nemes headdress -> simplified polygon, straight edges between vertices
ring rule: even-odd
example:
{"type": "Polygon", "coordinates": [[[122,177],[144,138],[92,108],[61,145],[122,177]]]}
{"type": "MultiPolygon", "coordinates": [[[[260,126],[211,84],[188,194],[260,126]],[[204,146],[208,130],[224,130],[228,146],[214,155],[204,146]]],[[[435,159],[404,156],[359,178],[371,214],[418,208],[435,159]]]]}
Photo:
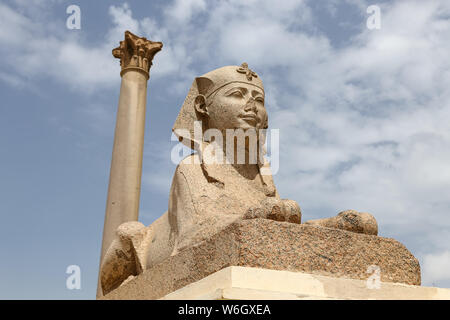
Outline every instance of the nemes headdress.
{"type": "MultiPolygon", "coordinates": [[[[253,85],[264,91],[263,83],[260,78],[256,73],[249,69],[247,63],[244,63],[240,66],[227,66],[216,69],[196,78],[193,82],[190,90],[185,100],[178,116],[172,130],[185,145],[196,150],[201,141],[195,141],[194,136],[194,122],[202,120],[201,116],[195,111],[195,99],[200,93],[207,98],[211,97],[217,91],[228,84],[233,83],[243,83],[253,85]]],[[[203,132],[207,129],[203,123],[203,132]]]]}

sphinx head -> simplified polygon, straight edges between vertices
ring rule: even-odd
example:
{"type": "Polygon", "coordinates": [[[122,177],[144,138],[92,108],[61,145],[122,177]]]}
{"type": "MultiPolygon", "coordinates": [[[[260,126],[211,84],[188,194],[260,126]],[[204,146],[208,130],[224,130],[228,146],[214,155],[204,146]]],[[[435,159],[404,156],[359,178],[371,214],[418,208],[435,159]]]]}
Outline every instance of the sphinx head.
{"type": "Polygon", "coordinates": [[[186,145],[190,144],[191,148],[199,142],[193,140],[194,134],[193,133],[194,123],[201,121],[203,132],[209,129],[215,129],[221,131],[224,138],[226,137],[226,130],[232,130],[241,129],[245,131],[255,130],[258,138],[260,137],[260,130],[268,128],[268,117],[264,103],[265,94],[263,85],[261,80],[256,73],[249,69],[245,62],[240,66],[228,66],[216,69],[205,74],[195,79],[173,128],[175,132],[186,145]],[[178,135],[177,131],[188,133],[191,138],[186,139],[187,134],[178,135]]]}
{"type": "Polygon", "coordinates": [[[223,132],[227,129],[266,129],[268,120],[266,110],[264,104],[264,91],[262,82],[256,73],[249,69],[247,64],[243,63],[240,67],[236,66],[228,66],[214,70],[200,77],[196,78],[198,93],[194,101],[195,111],[202,120],[206,122],[205,127],[208,129],[212,128],[217,129],[223,132]]]}
{"type": "MultiPolygon", "coordinates": [[[[256,129],[256,131],[267,128],[267,113],[264,104],[264,92],[261,88],[250,83],[240,82],[230,82],[210,93],[199,93],[195,99],[195,110],[206,123],[206,128],[211,129],[217,129],[225,133],[226,129],[242,129],[245,131],[249,129],[256,129]]],[[[197,83],[200,88],[200,82],[210,82],[209,78],[197,78],[197,83]]]]}

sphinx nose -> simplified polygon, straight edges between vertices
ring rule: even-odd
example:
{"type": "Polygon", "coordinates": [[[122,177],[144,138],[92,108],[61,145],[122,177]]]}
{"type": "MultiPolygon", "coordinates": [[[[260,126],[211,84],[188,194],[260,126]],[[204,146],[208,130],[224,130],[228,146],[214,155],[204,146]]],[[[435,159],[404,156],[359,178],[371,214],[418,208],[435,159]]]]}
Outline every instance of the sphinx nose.
{"type": "Polygon", "coordinates": [[[244,110],[247,111],[253,111],[256,115],[257,111],[256,102],[254,98],[252,97],[251,96],[245,106],[244,110]]]}

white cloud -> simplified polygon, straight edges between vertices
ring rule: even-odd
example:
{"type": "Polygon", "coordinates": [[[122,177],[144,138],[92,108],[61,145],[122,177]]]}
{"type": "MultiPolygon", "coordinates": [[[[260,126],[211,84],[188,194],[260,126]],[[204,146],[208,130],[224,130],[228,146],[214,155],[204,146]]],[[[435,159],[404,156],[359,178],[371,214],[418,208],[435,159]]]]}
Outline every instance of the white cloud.
{"type": "Polygon", "coordinates": [[[99,89],[109,88],[118,84],[120,80],[117,76],[120,70],[119,63],[111,54],[111,50],[119,44],[125,30],[141,33],[141,27],[138,21],[132,18],[131,11],[126,3],[121,6],[110,6],[109,13],[113,25],[103,42],[91,44],[85,42],[83,36],[54,23],[43,23],[42,17],[45,7],[41,1],[26,4],[18,1],[19,9],[15,10],[5,4],[0,4],[0,41],[4,44],[0,48],[4,64],[2,68],[12,75],[11,79],[0,78],[11,84],[13,77],[15,86],[19,83],[19,78],[23,83],[31,79],[41,79],[46,76],[70,86],[74,89],[89,93],[99,89]]]}
{"type": "Polygon", "coordinates": [[[439,253],[426,255],[423,260],[423,282],[430,286],[435,285],[439,282],[444,281],[450,281],[450,251],[446,251],[439,253]]]}
{"type": "Polygon", "coordinates": [[[123,35],[124,30],[128,30],[134,33],[139,34],[141,30],[140,29],[139,22],[132,17],[132,12],[128,4],[126,2],[121,6],[109,6],[109,13],[112,18],[112,20],[114,27],[110,32],[109,36],[113,41],[115,36],[116,38],[118,35],[120,40],[123,35]]]}
{"type": "Polygon", "coordinates": [[[202,12],[206,9],[206,2],[203,0],[176,0],[170,5],[165,9],[165,15],[169,18],[171,23],[179,24],[183,24],[190,21],[192,17],[202,12]]]}
{"type": "Polygon", "coordinates": [[[48,76],[58,81],[62,81],[72,87],[90,91],[97,86],[109,86],[115,82],[116,77],[111,77],[118,68],[112,63],[111,49],[102,46],[92,47],[85,45],[78,38],[54,30],[51,24],[47,26],[40,21],[36,20],[39,14],[34,15],[16,12],[6,5],[0,4],[0,39],[3,44],[0,50],[4,57],[2,69],[6,70],[24,82],[28,79],[41,79],[48,76]]]}

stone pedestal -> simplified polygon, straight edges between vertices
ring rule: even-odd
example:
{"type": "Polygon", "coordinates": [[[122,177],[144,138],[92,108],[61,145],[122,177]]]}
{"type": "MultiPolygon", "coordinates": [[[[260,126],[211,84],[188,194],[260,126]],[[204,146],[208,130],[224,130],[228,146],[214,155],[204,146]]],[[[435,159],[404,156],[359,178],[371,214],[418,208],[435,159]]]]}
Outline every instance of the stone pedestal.
{"type": "MultiPolygon", "coordinates": [[[[336,278],[299,272],[282,271],[245,267],[232,266],[221,270],[164,296],[159,299],[164,300],[450,300],[450,289],[381,282],[379,288],[371,288],[367,285],[367,281],[344,278],[336,278]]],[[[132,287],[125,286],[119,295],[106,296],[106,298],[123,299],[141,299],[145,297],[131,295],[132,287]]],[[[141,279],[143,286],[150,285],[141,279]]]]}
{"type": "MultiPolygon", "coordinates": [[[[394,283],[392,288],[400,288],[405,285],[420,286],[420,267],[418,261],[401,243],[392,239],[309,225],[304,225],[261,219],[241,221],[230,225],[201,243],[184,250],[133,278],[129,278],[125,283],[105,296],[104,299],[156,299],[173,297],[177,294],[191,298],[207,296],[218,298],[226,298],[230,288],[241,288],[240,282],[226,281],[222,279],[239,279],[222,275],[231,274],[249,274],[261,275],[260,280],[252,280],[254,284],[244,287],[256,294],[258,290],[278,292],[277,286],[290,286],[291,279],[299,291],[281,291],[287,294],[297,294],[314,297],[355,298],[359,295],[345,295],[346,287],[363,288],[374,267],[379,268],[382,287],[394,283]],[[312,291],[308,293],[309,287],[315,280],[330,284],[325,291],[312,291]],[[198,288],[205,283],[212,288],[191,294],[188,288],[198,288]],[[299,284],[304,282],[309,284],[303,287],[299,284]],[[222,290],[215,296],[216,290],[222,290]]],[[[368,292],[363,290],[362,296],[373,297],[368,292]]],[[[272,299],[269,293],[267,298],[272,299]]],[[[381,296],[375,295],[377,299],[381,296]]]]}
{"type": "Polygon", "coordinates": [[[368,285],[367,281],[344,278],[336,278],[297,272],[281,271],[244,267],[237,267],[233,266],[221,270],[201,280],[186,286],[161,298],[163,300],[288,300],[411,300],[450,300],[450,289],[417,286],[394,283],[381,282],[378,288],[368,285]]]}

